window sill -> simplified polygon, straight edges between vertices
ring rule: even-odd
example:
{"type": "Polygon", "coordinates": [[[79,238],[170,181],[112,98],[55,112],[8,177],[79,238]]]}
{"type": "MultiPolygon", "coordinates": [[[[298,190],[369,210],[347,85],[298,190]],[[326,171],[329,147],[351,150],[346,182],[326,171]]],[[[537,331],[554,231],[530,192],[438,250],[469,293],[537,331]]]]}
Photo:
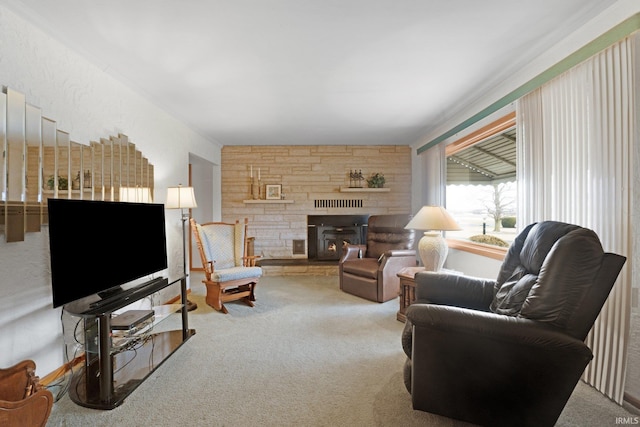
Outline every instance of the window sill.
{"type": "Polygon", "coordinates": [[[503,261],[508,250],[507,248],[498,247],[454,239],[446,239],[449,248],[472,253],[478,255],[487,257],[501,261],[503,261]]]}

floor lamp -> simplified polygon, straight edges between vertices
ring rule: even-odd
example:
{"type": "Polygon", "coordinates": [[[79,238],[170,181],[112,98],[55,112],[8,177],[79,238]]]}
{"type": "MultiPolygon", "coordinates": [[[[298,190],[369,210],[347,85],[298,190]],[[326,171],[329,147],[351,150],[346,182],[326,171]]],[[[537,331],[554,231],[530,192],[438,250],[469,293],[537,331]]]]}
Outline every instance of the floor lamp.
{"type": "Polygon", "coordinates": [[[460,230],[459,226],[456,222],[444,208],[439,206],[424,206],[420,210],[410,221],[405,227],[405,229],[425,230],[424,235],[419,242],[419,254],[426,271],[441,271],[448,253],[448,247],[445,240],[442,236],[441,231],[450,230],[460,230]]]}
{"type": "MultiPolygon", "coordinates": [[[[193,187],[184,187],[180,184],[176,187],[168,187],[165,205],[165,209],[181,209],[182,229],[183,257],[183,273],[185,277],[188,276],[187,267],[186,233],[186,221],[189,220],[189,209],[197,207],[193,187]]],[[[187,300],[187,306],[188,312],[197,309],[197,304],[187,300]]]]}

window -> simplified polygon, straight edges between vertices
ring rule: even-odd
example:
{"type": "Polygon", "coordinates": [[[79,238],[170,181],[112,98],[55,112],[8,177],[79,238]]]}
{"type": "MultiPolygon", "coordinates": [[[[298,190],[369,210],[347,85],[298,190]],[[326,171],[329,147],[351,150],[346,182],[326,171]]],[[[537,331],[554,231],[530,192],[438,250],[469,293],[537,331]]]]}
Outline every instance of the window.
{"type": "MultiPolygon", "coordinates": [[[[488,245],[494,248],[507,247],[516,238],[516,145],[515,112],[506,116],[451,144],[446,147],[447,171],[447,180],[446,191],[447,209],[462,227],[460,231],[447,232],[446,237],[471,244],[488,245]]],[[[500,251],[496,253],[503,255],[500,251]]]]}

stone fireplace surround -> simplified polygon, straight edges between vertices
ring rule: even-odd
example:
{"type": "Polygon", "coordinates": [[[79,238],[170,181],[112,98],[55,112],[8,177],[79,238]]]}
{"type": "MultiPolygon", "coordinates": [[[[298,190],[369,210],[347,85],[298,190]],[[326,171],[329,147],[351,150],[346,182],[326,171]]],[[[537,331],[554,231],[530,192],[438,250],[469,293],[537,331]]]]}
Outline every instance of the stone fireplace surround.
{"type": "Polygon", "coordinates": [[[336,260],[312,261],[314,243],[309,243],[309,228],[308,217],[323,216],[361,216],[411,213],[411,148],[407,146],[352,146],[338,145],[300,146],[223,146],[221,160],[221,212],[223,221],[231,222],[245,217],[249,219],[249,236],[254,237],[254,252],[265,261],[277,262],[287,267],[269,267],[279,274],[315,274],[315,266],[301,265],[307,263],[338,265],[336,260]],[[250,169],[252,165],[254,174],[259,169],[261,173],[261,184],[281,184],[285,200],[281,201],[264,200],[256,203],[250,201],[250,169]],[[383,173],[387,181],[384,192],[367,189],[345,189],[349,184],[349,171],[357,167],[366,176],[376,172],[383,173]],[[302,246],[303,252],[293,250],[302,246]]]}

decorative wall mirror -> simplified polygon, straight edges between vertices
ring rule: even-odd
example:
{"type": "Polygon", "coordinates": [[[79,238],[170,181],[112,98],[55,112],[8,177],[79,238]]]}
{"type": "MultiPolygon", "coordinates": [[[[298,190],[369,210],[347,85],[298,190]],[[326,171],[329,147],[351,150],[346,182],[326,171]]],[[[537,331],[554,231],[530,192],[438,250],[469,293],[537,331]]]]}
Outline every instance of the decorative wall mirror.
{"type": "Polygon", "coordinates": [[[94,200],[93,195],[92,185],[91,181],[93,166],[93,157],[94,159],[93,150],[94,148],[92,144],[88,146],[84,145],[81,146],[82,150],[82,164],[79,175],[80,181],[79,185],[81,189],[82,199],[89,200],[94,200]]]}
{"type": "Polygon", "coordinates": [[[112,145],[111,140],[103,138],[102,137],[101,142],[103,158],[103,200],[108,201],[113,201],[114,199],[113,183],[114,179],[113,174],[113,166],[112,145]]]}
{"type": "Polygon", "coordinates": [[[25,122],[25,139],[26,147],[25,198],[26,203],[25,212],[25,232],[39,232],[41,228],[42,218],[42,188],[40,184],[42,180],[42,169],[41,165],[42,155],[42,132],[41,113],[40,108],[27,104],[25,109],[26,113],[25,122]]]}
{"type": "Polygon", "coordinates": [[[74,141],[70,141],[69,150],[70,159],[69,162],[69,176],[68,185],[71,199],[83,199],[82,195],[81,186],[82,162],[83,156],[82,149],[82,145],[74,141]]]}
{"type": "Polygon", "coordinates": [[[121,146],[119,138],[115,137],[111,137],[112,168],[111,172],[112,180],[112,196],[111,200],[115,201],[119,201],[119,189],[122,185],[122,153],[121,146]]]}
{"type": "MultiPolygon", "coordinates": [[[[0,94],[0,151],[2,155],[0,163],[0,233],[5,235],[6,242],[24,241],[26,232],[39,232],[42,224],[48,224],[47,198],[65,198],[69,199],[119,201],[120,187],[129,187],[144,191],[145,195],[153,194],[153,167],[126,135],[121,134],[85,144],[72,141],[69,133],[59,129],[55,121],[42,116],[41,108],[26,103],[25,95],[8,87],[0,94]]],[[[150,197],[146,197],[143,201],[151,201],[150,197]]]]}
{"type": "MultiPolygon", "coordinates": [[[[92,140],[91,144],[92,150],[91,149],[92,157],[92,168],[89,172],[88,180],[90,188],[92,189],[92,200],[105,200],[104,195],[103,172],[104,167],[103,164],[104,160],[103,149],[103,145],[92,140]]],[[[85,186],[87,183],[87,178],[85,175],[85,186]]]]}
{"type": "Polygon", "coordinates": [[[43,151],[42,158],[42,180],[41,185],[43,197],[43,209],[42,224],[48,224],[47,203],[47,199],[51,197],[57,197],[57,190],[54,178],[56,174],[57,167],[56,158],[56,142],[57,126],[55,121],[43,117],[41,120],[42,146],[43,151]]]}
{"type": "Polygon", "coordinates": [[[56,135],[56,164],[57,166],[53,177],[54,187],[58,198],[70,199],[69,187],[70,165],[70,137],[68,133],[57,128],[56,135]]]}
{"type": "Polygon", "coordinates": [[[6,200],[5,233],[7,242],[24,241],[25,225],[25,145],[25,122],[26,110],[25,95],[7,88],[6,137],[6,200]]]}
{"type": "Polygon", "coordinates": [[[0,158],[0,230],[4,233],[5,229],[6,213],[6,134],[6,116],[7,98],[6,94],[0,92],[0,151],[2,155],[0,158]]]}

